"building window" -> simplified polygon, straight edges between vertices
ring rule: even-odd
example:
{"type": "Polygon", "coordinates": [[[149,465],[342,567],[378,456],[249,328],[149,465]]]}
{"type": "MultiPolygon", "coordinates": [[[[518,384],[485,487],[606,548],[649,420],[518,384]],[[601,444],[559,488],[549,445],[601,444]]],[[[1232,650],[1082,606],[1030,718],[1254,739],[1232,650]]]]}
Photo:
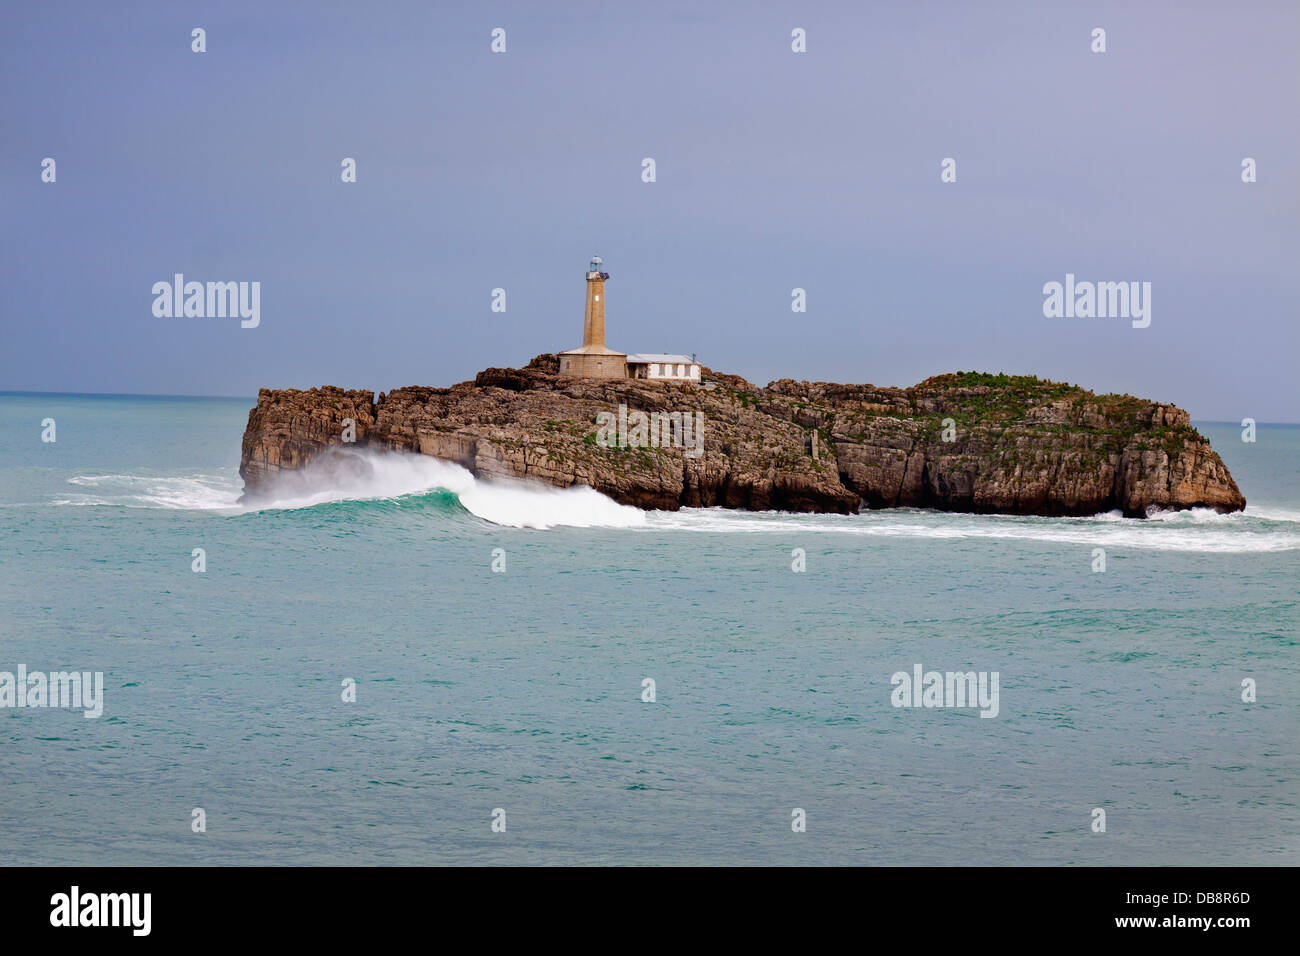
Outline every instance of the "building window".
{"type": "Polygon", "coordinates": [[[683,367],[680,363],[676,367],[676,376],[681,378],[684,374],[683,367]]]}
{"type": "Polygon", "coordinates": [[[650,364],[650,376],[657,376],[659,372],[659,367],[657,363],[650,364]]]}
{"type": "Polygon", "coordinates": [[[692,365],[690,371],[690,377],[695,378],[699,378],[699,366],[695,365],[692,365]]]}

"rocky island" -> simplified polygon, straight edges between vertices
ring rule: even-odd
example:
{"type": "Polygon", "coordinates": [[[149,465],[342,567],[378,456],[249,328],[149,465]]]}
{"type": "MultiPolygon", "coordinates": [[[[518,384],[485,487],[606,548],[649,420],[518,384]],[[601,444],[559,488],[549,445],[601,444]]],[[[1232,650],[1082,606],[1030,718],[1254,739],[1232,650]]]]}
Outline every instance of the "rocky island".
{"type": "Polygon", "coordinates": [[[490,368],[451,388],[407,387],[384,393],[336,388],[261,390],[244,433],[240,471],[248,502],[268,495],[278,476],[316,462],[365,467],[357,449],[408,451],[458,463],[482,479],[528,479],[558,486],[587,485],[619,502],[647,509],[719,506],[736,509],[852,513],[862,508],[919,507],[951,511],[1053,516],[1086,515],[1118,509],[1128,516],[1143,517],[1151,508],[1241,510],[1246,500],[1211,444],[1190,425],[1188,413],[1170,405],[1125,395],[1097,395],[1079,387],[1025,376],[964,372],[934,376],[908,389],[781,380],[762,386],[700,366],[698,379],[589,378],[560,375],[560,357],[545,353],[519,369],[490,368]],[[602,424],[619,413],[702,415],[698,451],[665,441],[642,447],[602,440],[602,424]]]}

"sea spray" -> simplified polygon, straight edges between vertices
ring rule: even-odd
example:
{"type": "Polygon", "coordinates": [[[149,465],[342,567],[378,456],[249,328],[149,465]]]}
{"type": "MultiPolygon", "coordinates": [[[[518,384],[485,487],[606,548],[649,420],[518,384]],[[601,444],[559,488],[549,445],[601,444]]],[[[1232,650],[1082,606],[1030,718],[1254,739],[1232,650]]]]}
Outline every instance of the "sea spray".
{"type": "Polygon", "coordinates": [[[638,508],[622,505],[584,485],[567,488],[508,480],[483,481],[462,466],[428,456],[359,450],[340,452],[314,462],[303,469],[285,473],[271,483],[266,493],[244,503],[257,510],[305,508],[331,501],[397,498],[441,489],[453,493],[468,512],[489,522],[508,527],[543,529],[559,526],[584,527],[636,527],[646,524],[646,514],[638,508]]]}
{"type": "Polygon", "coordinates": [[[1300,550],[1300,510],[1250,505],[1245,511],[1222,515],[1212,509],[1154,512],[1145,519],[1124,518],[1118,511],[1085,517],[1058,517],[975,515],[908,508],[872,511],[850,516],[731,511],[718,508],[649,513],[617,503],[584,485],[561,489],[539,483],[479,480],[463,467],[428,456],[365,450],[347,451],[359,459],[349,470],[313,466],[283,475],[263,498],[239,504],[239,476],[206,472],[175,475],[78,475],[65,480],[79,493],[55,498],[48,504],[204,511],[226,515],[243,515],[251,512],[306,509],[331,502],[384,500],[435,495],[485,521],[508,527],[544,529],[557,526],[623,528],[665,532],[801,534],[859,537],[863,540],[845,546],[863,547],[873,540],[913,538],[994,540],[1192,553],[1275,553],[1300,550]]]}

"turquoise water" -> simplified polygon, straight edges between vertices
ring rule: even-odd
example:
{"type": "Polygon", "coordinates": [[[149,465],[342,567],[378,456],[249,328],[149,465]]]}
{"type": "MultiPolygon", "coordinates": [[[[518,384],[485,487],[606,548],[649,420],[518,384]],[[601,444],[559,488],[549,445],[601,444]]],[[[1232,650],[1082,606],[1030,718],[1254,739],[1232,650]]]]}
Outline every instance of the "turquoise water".
{"type": "Polygon", "coordinates": [[[270,510],[239,509],[238,446],[251,401],[0,394],[0,669],[104,671],[105,715],[93,721],[70,709],[0,708],[0,860],[6,863],[209,864],[486,863],[1239,864],[1300,862],[1297,582],[1300,578],[1300,427],[1260,426],[1256,444],[1243,444],[1237,426],[1202,424],[1250,502],[1246,514],[1048,519],[885,511],[851,516],[749,515],[712,510],[643,516],[592,494],[481,485],[456,468],[429,460],[375,460],[373,477],[352,488],[297,487],[270,510]],[[999,672],[1000,713],[890,706],[893,672],[928,669],[999,672]],[[1242,679],[1257,681],[1258,702],[1241,702],[1242,679]],[[1106,833],[1090,832],[1094,807],[1106,809],[1106,833]],[[56,419],[57,442],[41,442],[42,419],[56,419]],[[807,833],[791,832],[794,807],[807,811],[807,833]],[[207,832],[190,832],[194,807],[206,811],[207,832]],[[341,701],[342,679],[356,679],[356,703],[341,701]],[[506,810],[507,832],[490,831],[493,809],[506,810]],[[805,549],[807,572],[791,572],[794,548],[805,549]],[[206,572],[191,571],[193,548],[206,550],[206,572]],[[1094,547],[1106,549],[1106,572],[1092,572],[1094,547]],[[656,702],[640,700],[645,677],[656,680],[656,702]],[[504,549],[506,572],[491,571],[496,548],[504,549]]]}

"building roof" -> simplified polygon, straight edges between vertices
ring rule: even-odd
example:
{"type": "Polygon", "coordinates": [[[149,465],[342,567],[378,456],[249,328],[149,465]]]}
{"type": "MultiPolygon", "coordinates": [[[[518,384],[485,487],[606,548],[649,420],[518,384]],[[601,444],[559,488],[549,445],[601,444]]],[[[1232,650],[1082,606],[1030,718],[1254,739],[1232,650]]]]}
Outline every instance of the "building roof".
{"type": "Polygon", "coordinates": [[[652,363],[661,364],[695,364],[690,356],[678,354],[635,353],[627,356],[628,364],[648,364],[652,363]]]}
{"type": "Polygon", "coordinates": [[[582,346],[577,348],[563,351],[556,353],[560,355],[591,354],[598,355],[626,357],[626,354],[612,350],[604,346],[582,346]]]}

